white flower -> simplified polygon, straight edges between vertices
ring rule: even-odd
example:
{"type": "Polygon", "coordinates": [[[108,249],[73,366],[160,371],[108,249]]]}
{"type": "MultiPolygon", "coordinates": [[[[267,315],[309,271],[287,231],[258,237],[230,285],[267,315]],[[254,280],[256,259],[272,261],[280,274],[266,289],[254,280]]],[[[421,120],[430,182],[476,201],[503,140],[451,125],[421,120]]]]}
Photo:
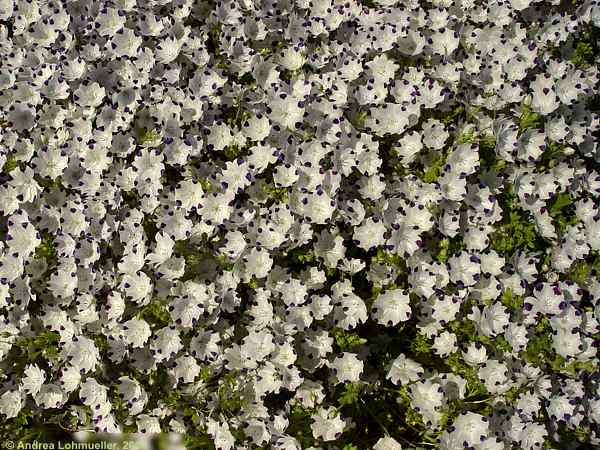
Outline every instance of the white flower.
{"type": "Polygon", "coordinates": [[[549,114],[555,110],[559,105],[559,99],[555,92],[554,81],[550,74],[538,74],[535,80],[530,85],[532,90],[531,109],[535,112],[545,115],[549,114]]]}
{"type": "Polygon", "coordinates": [[[28,364],[24,371],[24,378],[22,379],[21,386],[25,392],[34,396],[38,393],[46,378],[45,372],[36,365],[28,364]]]}
{"type": "Polygon", "coordinates": [[[252,278],[261,279],[267,277],[273,263],[272,259],[267,251],[259,248],[252,248],[241,258],[244,263],[244,278],[246,282],[252,278]]]}
{"type": "Polygon", "coordinates": [[[303,195],[298,203],[298,212],[311,220],[314,224],[324,224],[331,220],[333,214],[336,209],[336,203],[325,191],[318,190],[316,193],[303,195]]]}
{"type": "Polygon", "coordinates": [[[296,128],[296,124],[301,123],[304,115],[303,107],[303,103],[301,99],[283,93],[278,96],[273,97],[268,104],[269,109],[267,111],[268,117],[274,122],[285,128],[294,129],[296,128]]]}
{"type": "Polygon", "coordinates": [[[154,417],[147,414],[141,414],[136,417],[136,421],[137,429],[139,433],[149,434],[160,433],[161,429],[160,423],[158,417],[154,417]]]}
{"type": "Polygon", "coordinates": [[[358,382],[364,366],[363,362],[357,358],[355,354],[346,352],[345,352],[340,356],[336,357],[330,366],[335,376],[340,383],[350,382],[348,383],[358,382]]]}
{"type": "Polygon", "coordinates": [[[477,366],[483,364],[487,361],[487,353],[486,349],[481,343],[476,342],[474,343],[470,343],[466,351],[462,353],[463,358],[465,362],[471,366],[477,366]]]}
{"type": "Polygon", "coordinates": [[[400,134],[406,130],[410,124],[411,117],[418,118],[419,114],[419,110],[417,106],[411,104],[403,105],[392,103],[387,103],[382,106],[370,108],[370,114],[365,123],[365,125],[381,136],[388,134],[400,134]]]}
{"type": "Polygon", "coordinates": [[[408,358],[402,352],[392,363],[387,375],[386,378],[391,380],[395,384],[401,383],[402,384],[407,384],[411,382],[419,380],[424,375],[424,370],[422,366],[416,362],[408,358]]]}
{"type": "Polygon", "coordinates": [[[401,445],[396,440],[389,436],[386,436],[379,439],[376,443],[373,448],[375,450],[402,450],[401,445]]]}
{"type": "Polygon", "coordinates": [[[440,384],[427,380],[412,383],[407,389],[412,404],[415,409],[422,414],[426,421],[430,422],[431,425],[435,424],[439,419],[437,410],[441,407],[444,397],[443,389],[440,384]]]}
{"type": "Polygon", "coordinates": [[[166,64],[170,63],[176,59],[180,51],[181,47],[181,43],[173,36],[169,36],[160,40],[159,44],[156,47],[155,52],[156,58],[159,63],[166,64]]]}
{"type": "Polygon", "coordinates": [[[352,292],[351,286],[338,282],[333,288],[333,298],[335,302],[334,315],[334,324],[346,330],[355,328],[357,324],[365,322],[368,317],[366,306],[362,299],[352,292]]]}
{"type": "Polygon", "coordinates": [[[180,382],[187,383],[192,383],[195,379],[200,373],[200,366],[196,362],[194,358],[188,355],[183,355],[175,360],[175,367],[173,371],[174,376],[176,380],[180,382]]]}
{"type": "Polygon", "coordinates": [[[448,262],[450,266],[450,280],[462,286],[468,287],[476,284],[480,277],[480,260],[477,256],[469,254],[465,252],[461,252],[460,254],[451,257],[448,262]]]}
{"type": "Polygon", "coordinates": [[[27,167],[23,170],[17,168],[10,173],[11,180],[7,184],[16,190],[17,198],[24,203],[35,201],[34,200],[42,190],[41,186],[34,180],[34,172],[31,168],[27,167]],[[19,198],[20,195],[23,198],[19,198]]]}
{"type": "Polygon", "coordinates": [[[368,217],[359,227],[354,228],[353,242],[361,248],[368,250],[383,245],[385,242],[384,234],[386,230],[382,220],[381,219],[368,217]]]}
{"type": "Polygon", "coordinates": [[[457,347],[457,339],[456,334],[444,331],[434,338],[434,342],[432,348],[436,354],[442,357],[445,357],[456,351],[457,347]]]}
{"type": "Polygon", "coordinates": [[[125,15],[121,13],[117,10],[112,8],[107,8],[106,10],[101,12],[96,19],[96,31],[102,36],[113,36],[119,29],[123,28],[126,21],[125,15]]]}
{"type": "Polygon", "coordinates": [[[123,324],[123,332],[124,340],[130,345],[135,348],[139,348],[143,347],[148,340],[152,333],[150,327],[147,322],[141,319],[135,319],[135,318],[128,321],[123,324]]]}
{"type": "Polygon", "coordinates": [[[372,306],[371,311],[373,318],[379,323],[388,326],[396,326],[399,322],[408,320],[411,315],[411,309],[409,303],[409,296],[399,289],[386,291],[378,296],[372,306]]]}
{"type": "Polygon", "coordinates": [[[458,416],[453,423],[451,432],[446,431],[442,434],[441,439],[440,447],[445,450],[453,450],[459,447],[463,447],[464,441],[470,446],[478,446],[488,438],[489,423],[486,417],[471,412],[467,412],[458,416]]]}
{"type": "Polygon", "coordinates": [[[125,295],[125,299],[141,304],[145,304],[147,301],[149,296],[152,291],[152,281],[144,272],[140,271],[136,273],[125,274],[122,279],[120,286],[125,295]]]}
{"type": "Polygon", "coordinates": [[[224,422],[222,423],[218,422],[209,417],[207,427],[207,432],[209,436],[214,442],[214,444],[217,450],[229,450],[234,447],[235,439],[230,430],[228,424],[224,422]]]}
{"type": "Polygon", "coordinates": [[[85,80],[78,89],[74,93],[74,98],[77,104],[83,107],[90,107],[94,108],[99,106],[104,100],[106,92],[104,88],[100,86],[97,82],[90,83],[85,80]]]}
{"type": "Polygon", "coordinates": [[[12,391],[7,391],[3,393],[0,397],[0,414],[4,414],[8,420],[9,419],[16,417],[22,409],[22,394],[17,390],[12,391]]]}
{"type": "Polygon", "coordinates": [[[479,369],[478,374],[479,378],[483,381],[488,391],[493,394],[504,392],[510,388],[508,376],[508,368],[504,363],[495,359],[490,359],[479,369]]]}
{"type": "Polygon", "coordinates": [[[11,127],[18,131],[24,131],[29,130],[34,127],[35,123],[35,112],[32,108],[25,104],[19,103],[14,105],[9,109],[8,120],[10,121],[11,127]]]}
{"type": "Polygon", "coordinates": [[[268,357],[268,355],[275,351],[276,347],[273,339],[273,335],[267,331],[263,330],[264,331],[252,331],[249,335],[244,338],[243,343],[240,348],[240,352],[244,358],[250,359],[256,361],[261,361],[268,357]]]}
{"type": "Polygon", "coordinates": [[[324,441],[330,441],[338,439],[345,429],[346,424],[344,420],[340,417],[338,412],[332,407],[325,408],[321,407],[316,414],[311,416],[313,422],[311,425],[312,434],[315,439],[321,439],[324,441]]]}
{"type": "Polygon", "coordinates": [[[209,151],[220,151],[224,149],[228,146],[233,143],[233,135],[232,131],[226,123],[218,122],[213,125],[207,130],[207,136],[205,139],[206,144],[209,151]]]}
{"type": "Polygon", "coordinates": [[[67,399],[65,394],[60,387],[54,384],[44,384],[41,388],[37,395],[34,398],[36,405],[43,408],[47,409],[54,408],[58,408],[62,406],[67,399]]]}

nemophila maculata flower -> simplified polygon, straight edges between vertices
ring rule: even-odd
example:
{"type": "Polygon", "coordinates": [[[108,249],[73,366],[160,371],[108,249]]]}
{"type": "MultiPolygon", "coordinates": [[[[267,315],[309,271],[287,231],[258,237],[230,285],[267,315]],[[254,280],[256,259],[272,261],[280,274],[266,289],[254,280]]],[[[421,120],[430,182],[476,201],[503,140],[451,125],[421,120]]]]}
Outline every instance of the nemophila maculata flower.
{"type": "Polygon", "coordinates": [[[599,193],[597,32],[600,10],[596,1],[490,2],[435,0],[429,4],[383,0],[264,2],[155,2],[141,6],[130,0],[101,4],[5,0],[0,2],[0,305],[0,410],[2,434],[24,440],[28,427],[52,434],[68,423],[69,432],[181,432],[189,447],[301,449],[328,447],[390,449],[431,444],[447,450],[599,446],[596,370],[600,309],[596,291],[600,244],[599,193]]]}

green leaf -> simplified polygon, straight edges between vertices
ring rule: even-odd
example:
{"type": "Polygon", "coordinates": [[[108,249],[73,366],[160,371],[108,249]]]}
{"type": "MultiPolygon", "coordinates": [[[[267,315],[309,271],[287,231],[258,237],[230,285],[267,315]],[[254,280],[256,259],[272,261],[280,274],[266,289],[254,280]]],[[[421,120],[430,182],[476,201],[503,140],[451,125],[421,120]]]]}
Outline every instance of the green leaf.
{"type": "Polygon", "coordinates": [[[521,311],[524,303],[523,297],[515,295],[510,289],[506,289],[503,293],[501,299],[501,303],[511,311],[521,311]]]}
{"type": "Polygon", "coordinates": [[[352,405],[356,404],[359,400],[363,389],[363,385],[356,383],[349,383],[344,386],[344,391],[339,398],[339,402],[340,406],[345,406],[352,405]]]}
{"type": "Polygon", "coordinates": [[[6,160],[2,169],[2,171],[6,173],[10,173],[13,170],[19,166],[18,162],[14,156],[15,155],[9,154],[6,160]]]}
{"type": "Polygon", "coordinates": [[[588,42],[578,42],[571,60],[574,65],[579,68],[586,68],[594,63],[594,50],[592,44],[588,42]]]}
{"type": "Polygon", "coordinates": [[[437,242],[435,240],[432,242],[430,250],[435,255],[434,258],[437,261],[441,263],[446,263],[450,257],[458,253],[465,248],[464,241],[463,243],[462,237],[458,236],[453,238],[444,238],[437,242]]]}
{"type": "Polygon", "coordinates": [[[573,203],[573,199],[569,193],[560,193],[552,199],[550,205],[548,209],[549,214],[553,217],[559,214],[561,210],[569,206],[573,203]]]}
{"type": "Polygon", "coordinates": [[[502,224],[498,226],[491,236],[490,243],[492,249],[503,255],[510,256],[517,250],[521,248],[528,248],[532,250],[546,248],[542,237],[538,235],[536,226],[528,213],[523,212],[519,207],[518,199],[512,190],[512,186],[509,186],[504,193],[499,196],[498,200],[505,214],[502,224]]]}
{"type": "Polygon", "coordinates": [[[155,299],[147,305],[141,308],[141,309],[138,313],[138,318],[143,319],[153,328],[162,328],[168,325],[171,321],[171,317],[169,313],[165,304],[159,299],[155,299]]]}
{"type": "Polygon", "coordinates": [[[344,352],[350,349],[359,345],[362,345],[368,342],[367,339],[361,337],[356,333],[348,332],[340,328],[335,328],[333,332],[333,336],[336,344],[342,352],[344,352]]]}
{"type": "Polygon", "coordinates": [[[445,363],[451,368],[452,372],[462,376],[467,381],[467,397],[470,398],[488,394],[484,384],[479,377],[477,369],[466,364],[459,353],[455,352],[445,359],[445,363]]]}
{"type": "Polygon", "coordinates": [[[225,157],[227,161],[232,161],[234,160],[239,156],[240,152],[240,148],[236,145],[230,145],[225,148],[224,153],[225,157]]]}
{"type": "Polygon", "coordinates": [[[432,345],[427,338],[427,337],[419,333],[417,333],[414,339],[411,344],[411,349],[415,354],[422,355],[432,355],[433,351],[431,345],[432,345]]]}
{"type": "Polygon", "coordinates": [[[542,127],[543,123],[543,117],[539,114],[531,110],[530,105],[524,103],[522,106],[522,113],[519,119],[519,136],[525,129],[532,128],[538,128],[542,127]]]}
{"type": "Polygon", "coordinates": [[[138,135],[138,142],[141,146],[142,145],[153,143],[157,143],[161,138],[161,137],[160,133],[156,130],[155,129],[151,129],[151,130],[140,131],[138,135]]]}
{"type": "Polygon", "coordinates": [[[377,263],[395,267],[402,270],[406,270],[406,263],[404,259],[400,255],[382,250],[381,248],[378,248],[375,256],[372,257],[372,261],[377,263]]]}
{"type": "Polygon", "coordinates": [[[417,170],[416,174],[423,182],[428,183],[433,183],[437,180],[440,175],[442,171],[446,161],[446,157],[441,153],[436,152],[431,154],[430,160],[425,162],[425,166],[423,170],[417,170]]]}
{"type": "Polygon", "coordinates": [[[50,233],[42,232],[41,238],[41,242],[35,250],[35,259],[45,259],[49,263],[52,261],[56,260],[56,251],[53,237],[50,233]]]}

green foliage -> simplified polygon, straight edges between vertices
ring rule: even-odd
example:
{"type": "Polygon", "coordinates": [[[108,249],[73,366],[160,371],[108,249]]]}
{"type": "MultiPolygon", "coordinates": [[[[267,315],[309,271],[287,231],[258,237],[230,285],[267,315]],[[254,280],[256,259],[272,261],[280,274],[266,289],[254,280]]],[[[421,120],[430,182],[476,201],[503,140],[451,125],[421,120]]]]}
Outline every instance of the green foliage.
{"type": "Polygon", "coordinates": [[[372,262],[386,265],[395,267],[402,270],[406,270],[406,263],[404,259],[400,255],[382,250],[381,248],[378,248],[375,256],[372,257],[372,262]]]}
{"type": "Polygon", "coordinates": [[[185,447],[188,450],[214,450],[215,448],[213,440],[209,438],[206,433],[196,434],[198,433],[188,434],[186,433],[183,438],[185,447]]]}
{"type": "Polygon", "coordinates": [[[543,368],[548,365],[555,371],[559,371],[564,362],[564,358],[556,355],[552,349],[552,330],[549,320],[543,317],[535,328],[535,333],[530,339],[524,352],[524,355],[528,362],[536,366],[543,368]]]}
{"type": "Polygon", "coordinates": [[[193,279],[199,272],[201,264],[209,260],[216,263],[213,257],[200,249],[199,246],[192,244],[188,241],[177,241],[174,246],[173,253],[177,256],[182,256],[185,260],[185,272],[181,280],[186,280],[193,279]]]}
{"type": "Polygon", "coordinates": [[[165,405],[170,408],[174,410],[176,410],[182,403],[182,395],[180,391],[175,389],[166,395],[162,400],[165,405]]]}
{"type": "Polygon", "coordinates": [[[315,444],[310,425],[312,422],[311,416],[314,412],[298,405],[292,407],[290,415],[290,427],[287,431],[289,434],[296,438],[303,448],[307,448],[312,446],[315,444]]]}
{"type": "Polygon", "coordinates": [[[258,287],[258,281],[256,278],[252,277],[246,285],[251,289],[257,289],[258,287]]]}
{"type": "Polygon", "coordinates": [[[56,250],[54,240],[52,235],[46,232],[41,232],[41,242],[35,250],[35,259],[45,259],[49,263],[52,261],[56,261],[56,250]]]}
{"type": "Polygon", "coordinates": [[[585,372],[592,373],[598,371],[593,362],[575,360],[569,361],[554,352],[552,342],[552,328],[548,319],[543,317],[535,327],[534,335],[530,339],[523,355],[528,362],[544,369],[549,369],[553,372],[561,373],[572,378],[576,378],[580,377],[579,372],[585,372]]]}
{"type": "Polygon", "coordinates": [[[600,275],[600,254],[596,254],[591,256],[586,260],[578,261],[573,264],[567,275],[567,279],[570,279],[581,286],[586,286],[593,277],[600,275]]]}
{"type": "Polygon", "coordinates": [[[459,120],[465,113],[465,107],[462,105],[457,105],[451,112],[446,114],[441,118],[441,122],[446,126],[455,125],[459,120]]]}
{"type": "Polygon", "coordinates": [[[206,382],[211,378],[212,372],[211,368],[209,366],[205,366],[201,368],[199,376],[202,381],[206,382]]]}
{"type": "Polygon", "coordinates": [[[575,225],[579,220],[574,213],[573,203],[573,199],[569,193],[560,193],[551,200],[548,210],[549,214],[553,219],[558,232],[560,234],[564,233],[567,228],[572,225],[575,225]]]}
{"type": "Polygon", "coordinates": [[[477,369],[466,364],[459,353],[455,352],[445,359],[445,363],[449,366],[453,373],[457,374],[464,378],[467,382],[466,393],[467,398],[471,398],[487,394],[487,390],[484,384],[479,378],[477,369]]]}
{"type": "Polygon", "coordinates": [[[549,214],[554,217],[560,213],[565,208],[573,204],[573,199],[569,193],[560,193],[552,199],[548,209],[549,214]]]}
{"type": "Polygon", "coordinates": [[[98,335],[93,338],[95,344],[101,355],[106,355],[106,354],[110,349],[107,337],[104,335],[98,335]]]}
{"type": "Polygon", "coordinates": [[[150,241],[154,241],[155,237],[158,232],[158,228],[156,222],[150,216],[146,215],[145,215],[143,220],[142,222],[142,226],[144,230],[146,236],[150,241]]]}
{"type": "Polygon", "coordinates": [[[2,171],[8,174],[9,173],[13,170],[19,166],[19,164],[14,155],[10,154],[9,154],[2,168],[2,171]]]}
{"type": "Polygon", "coordinates": [[[139,203],[140,199],[138,194],[134,191],[122,191],[121,194],[124,203],[130,208],[136,208],[139,203]]]}
{"type": "Polygon", "coordinates": [[[450,257],[458,253],[464,249],[465,245],[461,236],[450,238],[444,238],[432,245],[431,246],[432,253],[434,254],[434,258],[437,262],[444,263],[448,261],[450,257]]]}
{"type": "Polygon", "coordinates": [[[574,264],[571,268],[568,275],[570,279],[576,283],[581,286],[585,285],[590,278],[592,269],[590,265],[583,261],[579,261],[574,264]]]}
{"type": "Polygon", "coordinates": [[[492,136],[483,136],[478,139],[480,160],[482,166],[488,168],[492,168],[497,171],[499,171],[506,165],[506,161],[498,158],[495,150],[496,146],[496,139],[492,136]]]}
{"type": "Polygon", "coordinates": [[[227,416],[232,416],[239,412],[244,405],[243,399],[241,397],[238,388],[238,384],[236,380],[236,374],[232,373],[228,373],[219,380],[220,382],[219,386],[217,390],[219,410],[227,416]]]}
{"type": "Polygon", "coordinates": [[[238,145],[230,145],[225,148],[224,153],[225,157],[227,161],[232,161],[236,159],[240,154],[240,149],[238,145]]]}
{"type": "Polygon", "coordinates": [[[206,43],[207,49],[210,53],[216,57],[220,56],[220,36],[222,25],[221,23],[215,23],[210,29],[208,33],[208,38],[206,43]]]}
{"type": "Polygon", "coordinates": [[[41,358],[52,360],[58,360],[59,350],[58,346],[60,341],[60,336],[57,332],[51,331],[44,331],[32,337],[22,337],[16,340],[13,345],[26,355],[28,362],[35,362],[41,358]]]}
{"type": "Polygon", "coordinates": [[[410,396],[408,394],[407,387],[403,385],[400,389],[398,393],[403,402],[404,408],[404,420],[409,426],[413,428],[424,429],[424,424],[422,416],[417,412],[410,406],[411,402],[410,396]]]}
{"type": "Polygon", "coordinates": [[[209,180],[204,178],[201,178],[197,180],[204,192],[210,192],[212,188],[211,184],[209,180]]]}
{"type": "Polygon", "coordinates": [[[543,123],[543,117],[538,113],[532,111],[529,104],[523,103],[522,107],[522,111],[521,115],[519,119],[519,135],[525,130],[529,128],[538,128],[542,127],[543,123]]]}
{"type": "Polygon", "coordinates": [[[278,188],[269,185],[265,185],[265,190],[274,203],[287,203],[289,199],[289,188],[284,187],[278,188]]]}
{"type": "Polygon", "coordinates": [[[368,116],[368,112],[366,111],[358,111],[352,118],[351,123],[355,128],[360,129],[364,128],[366,120],[368,116]]]}
{"type": "Polygon", "coordinates": [[[140,130],[137,137],[137,142],[141,145],[154,144],[161,140],[161,135],[158,131],[154,129],[148,130],[140,130]]]}
{"type": "Polygon", "coordinates": [[[362,5],[368,8],[376,8],[377,5],[376,4],[373,0],[361,0],[362,5]]]}
{"type": "Polygon", "coordinates": [[[456,143],[460,145],[462,144],[469,143],[473,142],[476,138],[476,131],[475,127],[469,127],[469,128],[458,136],[456,143]]]}
{"type": "Polygon", "coordinates": [[[67,442],[71,441],[71,435],[63,424],[65,417],[68,413],[57,415],[53,412],[46,412],[42,417],[36,416],[30,408],[25,408],[20,411],[16,417],[0,421],[0,438],[13,440],[23,444],[27,443],[31,444],[37,442],[56,442],[60,440],[67,442]]]}
{"type": "Polygon", "coordinates": [[[576,67],[584,69],[589,67],[594,64],[594,50],[592,44],[588,42],[577,42],[571,61],[576,67]]]}
{"type": "Polygon", "coordinates": [[[505,214],[504,219],[491,236],[491,248],[495,250],[501,255],[510,256],[517,250],[527,248],[532,250],[545,247],[541,243],[543,242],[542,238],[538,235],[536,227],[531,218],[518,208],[517,210],[518,200],[512,190],[512,186],[500,196],[500,203],[505,214]]]}
{"type": "Polygon", "coordinates": [[[338,403],[339,401],[340,406],[344,406],[355,405],[359,401],[364,385],[357,383],[349,383],[344,386],[344,391],[339,397],[338,403]]]}
{"type": "Polygon", "coordinates": [[[353,332],[349,332],[344,330],[340,328],[334,328],[333,335],[335,343],[340,349],[343,352],[347,351],[354,347],[367,343],[367,339],[360,337],[357,333],[353,332]]]}
{"type": "Polygon", "coordinates": [[[503,305],[511,311],[521,311],[523,307],[524,302],[523,297],[515,295],[510,289],[505,289],[502,295],[501,300],[502,305],[503,305]]]}
{"type": "MultiPolygon", "coordinates": [[[[282,254],[280,258],[276,259],[276,263],[285,260],[286,265],[291,269],[292,273],[298,274],[307,267],[307,265],[315,263],[317,259],[313,249],[312,245],[306,245],[304,246],[295,248],[290,250],[286,253],[282,254]]],[[[336,273],[337,273],[337,269],[331,269],[336,273]]],[[[328,272],[327,267],[325,269],[327,274],[328,272]]]]}
{"type": "Polygon", "coordinates": [[[159,299],[154,299],[152,302],[142,307],[138,313],[138,318],[145,320],[153,328],[162,328],[166,326],[170,323],[171,317],[166,306],[166,302],[159,299]]]}
{"type": "Polygon", "coordinates": [[[448,328],[457,335],[459,342],[469,343],[472,342],[477,342],[484,345],[490,349],[500,350],[509,353],[513,350],[510,345],[502,335],[499,335],[494,337],[490,337],[477,333],[475,323],[471,320],[463,318],[464,319],[451,321],[448,328]]]}
{"type": "Polygon", "coordinates": [[[415,337],[410,346],[412,352],[418,355],[432,355],[433,351],[431,345],[432,345],[427,338],[427,337],[419,333],[417,333],[415,337]]]}
{"type": "Polygon", "coordinates": [[[428,183],[432,183],[436,182],[441,173],[446,162],[446,158],[444,154],[440,152],[432,152],[429,158],[424,164],[424,169],[418,169],[414,172],[423,182],[428,183]]]}

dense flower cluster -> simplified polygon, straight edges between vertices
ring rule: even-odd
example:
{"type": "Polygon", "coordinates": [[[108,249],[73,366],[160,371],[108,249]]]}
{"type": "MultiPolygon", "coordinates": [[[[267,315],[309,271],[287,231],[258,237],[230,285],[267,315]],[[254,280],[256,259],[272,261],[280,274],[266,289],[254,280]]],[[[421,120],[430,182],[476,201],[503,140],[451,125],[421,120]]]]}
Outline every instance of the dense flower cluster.
{"type": "Polygon", "coordinates": [[[475,0],[0,0],[0,418],[0,437],[19,436],[28,428],[78,431],[186,433],[186,443],[196,448],[351,449],[398,450],[423,443],[445,450],[537,449],[549,445],[600,445],[600,379],[597,350],[600,328],[600,123],[599,70],[600,5],[597,1],[475,0]]]}

